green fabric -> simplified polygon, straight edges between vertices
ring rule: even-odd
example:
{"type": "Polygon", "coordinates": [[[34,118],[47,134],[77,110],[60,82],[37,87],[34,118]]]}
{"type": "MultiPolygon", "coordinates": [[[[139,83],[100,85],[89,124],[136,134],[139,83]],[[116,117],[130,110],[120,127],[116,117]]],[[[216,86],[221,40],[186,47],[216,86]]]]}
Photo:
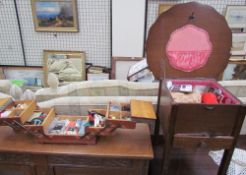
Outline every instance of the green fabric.
{"type": "Polygon", "coordinates": [[[25,80],[10,80],[11,83],[15,85],[20,87],[24,85],[25,84],[25,80]]]}

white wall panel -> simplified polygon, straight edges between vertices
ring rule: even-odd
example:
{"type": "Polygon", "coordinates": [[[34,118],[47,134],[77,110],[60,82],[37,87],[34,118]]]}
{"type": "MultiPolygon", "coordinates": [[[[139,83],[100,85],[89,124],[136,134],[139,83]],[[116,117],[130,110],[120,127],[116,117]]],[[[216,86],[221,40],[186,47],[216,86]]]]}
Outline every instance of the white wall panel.
{"type": "Polygon", "coordinates": [[[145,9],[146,4],[145,0],[112,0],[112,44],[113,56],[136,57],[142,57],[143,55],[144,32],[145,18],[145,9]]]}

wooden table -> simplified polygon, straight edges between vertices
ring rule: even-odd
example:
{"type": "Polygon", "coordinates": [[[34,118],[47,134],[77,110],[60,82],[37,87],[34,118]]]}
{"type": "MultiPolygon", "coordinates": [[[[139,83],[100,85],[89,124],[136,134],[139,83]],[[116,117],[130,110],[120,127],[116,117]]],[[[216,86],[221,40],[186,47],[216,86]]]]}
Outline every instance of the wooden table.
{"type": "Polygon", "coordinates": [[[11,128],[5,127],[0,127],[0,174],[3,175],[66,175],[116,175],[146,175],[148,171],[148,166],[149,160],[153,158],[153,152],[150,137],[149,127],[145,124],[138,124],[135,130],[119,129],[114,132],[112,136],[101,137],[96,145],[75,145],[53,144],[41,144],[35,143],[35,139],[26,135],[14,133],[11,128]]]}

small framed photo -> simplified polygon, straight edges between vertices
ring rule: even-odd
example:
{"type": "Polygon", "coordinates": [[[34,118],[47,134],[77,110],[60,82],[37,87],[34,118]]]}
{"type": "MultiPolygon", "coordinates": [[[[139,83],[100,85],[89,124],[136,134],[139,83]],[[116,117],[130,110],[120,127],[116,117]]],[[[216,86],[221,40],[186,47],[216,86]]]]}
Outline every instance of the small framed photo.
{"type": "Polygon", "coordinates": [[[234,61],[236,62],[229,62],[229,63],[226,68],[223,74],[222,80],[246,80],[246,61],[236,61],[238,62],[234,61]]]}
{"type": "Polygon", "coordinates": [[[232,36],[232,42],[231,55],[241,55],[245,56],[246,52],[246,33],[233,33],[232,36]]]}
{"type": "Polygon", "coordinates": [[[225,17],[229,26],[229,27],[234,28],[246,28],[246,6],[229,6],[231,5],[227,6],[226,11],[225,17]]]}
{"type": "Polygon", "coordinates": [[[161,3],[160,5],[159,3],[158,14],[159,15],[164,12],[165,12],[175,5],[176,4],[167,3],[169,4],[163,3],[161,3]]]}
{"type": "Polygon", "coordinates": [[[85,54],[84,52],[76,51],[61,51],[45,50],[43,51],[44,59],[44,67],[43,65],[44,72],[44,76],[45,84],[47,87],[47,83],[48,73],[52,73],[56,74],[58,78],[60,83],[64,82],[68,82],[81,81],[85,80],[85,73],[86,75],[85,68],[85,62],[86,62],[85,58],[85,54]]]}
{"type": "Polygon", "coordinates": [[[78,32],[78,28],[77,9],[76,0],[31,0],[32,8],[32,12],[35,29],[37,31],[42,31],[61,32],[78,32]]]}
{"type": "Polygon", "coordinates": [[[127,80],[127,77],[129,69],[131,66],[140,61],[144,59],[140,57],[113,57],[112,60],[112,64],[111,79],[114,79],[127,80]]]}

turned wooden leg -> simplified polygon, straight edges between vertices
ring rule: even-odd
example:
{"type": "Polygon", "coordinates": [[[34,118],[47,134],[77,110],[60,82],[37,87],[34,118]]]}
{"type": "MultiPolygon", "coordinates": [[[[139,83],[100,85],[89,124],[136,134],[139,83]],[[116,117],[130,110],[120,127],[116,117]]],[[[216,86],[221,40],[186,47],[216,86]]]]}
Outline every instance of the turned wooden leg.
{"type": "Polygon", "coordinates": [[[218,171],[218,175],[226,175],[227,170],[229,166],[231,159],[234,149],[233,147],[233,149],[225,150],[224,155],[223,153],[223,158],[222,158],[220,166],[218,171]]]}

